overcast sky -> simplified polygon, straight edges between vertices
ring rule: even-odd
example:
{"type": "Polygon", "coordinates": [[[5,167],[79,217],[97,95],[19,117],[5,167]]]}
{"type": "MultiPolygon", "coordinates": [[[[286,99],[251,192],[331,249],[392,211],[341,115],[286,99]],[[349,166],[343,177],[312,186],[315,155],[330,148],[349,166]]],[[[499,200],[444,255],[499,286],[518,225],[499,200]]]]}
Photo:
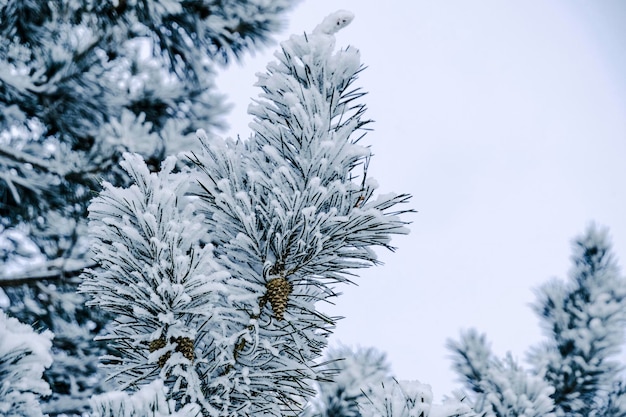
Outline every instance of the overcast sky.
{"type": "MultiPolygon", "coordinates": [[[[362,271],[355,287],[345,287],[334,308],[319,307],[330,313],[344,316],[332,340],[352,345],[373,346],[387,353],[397,377],[431,384],[436,400],[458,386],[445,346],[446,338],[458,338],[459,330],[474,327],[487,334],[497,355],[510,351],[522,361],[529,346],[541,340],[541,331],[528,303],[534,300],[533,289],[553,276],[565,277],[569,268],[570,242],[592,221],[608,227],[622,269],[626,262],[626,1],[525,0],[511,1],[420,1],[308,0],[299,3],[287,17],[289,25],[276,39],[312,29],[324,16],[340,8],[354,12],[355,20],[338,34],[337,46],[357,46],[367,67],[357,82],[367,92],[368,117],[377,121],[367,139],[374,152],[369,174],[378,180],[381,192],[412,193],[411,235],[395,239],[396,253],[380,252],[385,265],[362,271]]],[[[276,45],[222,73],[217,84],[235,106],[227,119],[231,126],[227,135],[249,136],[247,105],[259,93],[253,86],[256,72],[263,71],[276,45]]]]}

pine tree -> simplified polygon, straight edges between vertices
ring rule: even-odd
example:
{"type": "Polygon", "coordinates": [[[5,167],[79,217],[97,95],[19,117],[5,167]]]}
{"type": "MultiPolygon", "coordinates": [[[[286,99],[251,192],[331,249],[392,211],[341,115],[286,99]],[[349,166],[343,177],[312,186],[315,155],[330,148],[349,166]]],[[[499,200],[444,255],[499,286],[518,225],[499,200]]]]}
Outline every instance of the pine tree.
{"type": "Polygon", "coordinates": [[[52,2],[6,0],[0,3],[0,67],[0,105],[2,109],[0,151],[2,203],[0,207],[3,228],[25,227],[28,238],[36,244],[52,268],[61,269],[57,259],[84,259],[86,248],[82,243],[86,205],[102,179],[123,184],[123,173],[117,167],[123,151],[137,152],[156,165],[165,156],[195,144],[193,132],[200,127],[207,128],[221,125],[224,106],[221,97],[215,93],[215,63],[222,63],[267,40],[270,33],[280,26],[280,13],[290,5],[289,0],[203,1],[170,0],[86,2],[67,0],[52,2]]]}
{"type": "MultiPolygon", "coordinates": [[[[119,353],[106,358],[112,376],[123,388],[132,391],[162,380],[167,402],[174,402],[176,412],[198,406],[204,415],[297,415],[314,392],[314,381],[327,377],[327,370],[316,364],[337,321],[316,309],[319,302],[336,296],[334,285],[347,282],[352,270],[377,263],[372,246],[390,247],[391,234],[406,233],[405,223],[392,208],[408,200],[408,194],[374,196],[377,184],[366,176],[371,151],[358,143],[369,120],[364,119],[365,106],[357,101],[365,94],[352,85],[362,68],[358,51],[351,47],[335,50],[334,33],[352,21],[351,13],[340,11],[329,16],[310,33],[290,37],[256,83],[264,92],[251,108],[253,135],[247,140],[226,140],[198,131],[203,150],[186,154],[193,166],[178,172],[176,159],[167,159],[158,173],[152,173],[139,155],[127,154],[122,165],[131,178],[130,187],[107,184],[90,206],[90,230],[95,240],[93,248],[98,266],[86,272],[81,290],[93,299],[88,303],[115,316],[107,337],[119,353]]],[[[103,411],[117,407],[120,394],[106,394],[96,402],[103,411]]]]}
{"type": "Polygon", "coordinates": [[[538,299],[533,308],[542,317],[545,332],[549,338],[545,344],[534,349],[531,353],[530,358],[537,371],[545,374],[545,380],[556,388],[553,396],[558,416],[588,416],[604,402],[623,366],[613,358],[620,350],[624,340],[624,326],[626,322],[626,282],[622,276],[612,253],[607,231],[591,225],[585,233],[573,242],[572,266],[567,284],[555,279],[538,289],[538,299]]]}
{"type": "Polygon", "coordinates": [[[624,416],[624,384],[621,378],[622,365],[614,359],[623,342],[626,319],[626,283],[620,274],[607,237],[607,231],[591,225],[583,235],[574,240],[572,261],[573,265],[567,282],[552,280],[537,290],[538,299],[533,307],[541,319],[548,341],[530,350],[529,359],[533,369],[525,372],[509,355],[504,361],[494,358],[483,336],[471,331],[464,334],[459,342],[450,342],[449,346],[454,354],[454,367],[472,391],[477,410],[496,416],[514,415],[599,416],[624,416]]]}
{"type": "Polygon", "coordinates": [[[103,342],[95,343],[91,340],[105,329],[110,316],[85,307],[85,297],[76,293],[81,269],[92,264],[86,237],[87,204],[99,190],[102,179],[120,186],[129,184],[129,179],[118,163],[126,150],[141,154],[153,171],[166,155],[196,147],[195,130],[200,127],[211,129],[221,126],[225,105],[214,84],[215,68],[266,42],[281,23],[281,15],[293,3],[287,0],[201,1],[170,0],[82,2],[74,0],[46,1],[0,0],[0,223],[0,283],[11,300],[10,312],[23,322],[54,331],[53,366],[44,373],[53,393],[42,406],[47,414],[80,413],[88,408],[87,398],[108,388],[97,365],[98,356],[112,353],[103,342]]]}

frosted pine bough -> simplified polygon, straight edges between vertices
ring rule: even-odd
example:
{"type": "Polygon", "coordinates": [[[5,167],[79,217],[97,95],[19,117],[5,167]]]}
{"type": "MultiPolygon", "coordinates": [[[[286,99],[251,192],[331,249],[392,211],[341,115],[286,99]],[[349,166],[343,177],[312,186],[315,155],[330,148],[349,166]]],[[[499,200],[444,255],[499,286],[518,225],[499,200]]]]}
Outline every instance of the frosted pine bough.
{"type": "MultiPolygon", "coordinates": [[[[347,282],[352,269],[367,267],[377,262],[372,246],[390,247],[390,235],[407,233],[404,222],[391,208],[408,200],[408,194],[373,196],[377,184],[366,176],[370,150],[358,144],[363,135],[365,106],[357,101],[365,94],[352,85],[362,68],[358,51],[351,47],[335,51],[333,33],[353,20],[351,13],[340,11],[328,17],[314,32],[291,37],[275,55],[278,61],[269,64],[257,84],[264,92],[248,111],[255,116],[252,137],[246,141],[224,140],[198,132],[204,151],[188,156],[194,167],[176,173],[174,158],[167,159],[158,174],[151,173],[138,156],[126,154],[123,166],[134,182],[128,189],[107,185],[90,207],[90,230],[95,239],[94,254],[101,268],[86,272],[82,291],[92,296],[92,304],[118,315],[108,337],[120,352],[119,356],[106,358],[112,375],[124,389],[136,390],[154,380],[164,380],[168,401],[174,401],[174,411],[197,404],[206,416],[255,415],[297,415],[313,392],[313,381],[327,376],[316,364],[337,321],[316,309],[316,303],[337,295],[332,285],[347,282]]],[[[95,401],[103,411],[116,400],[106,394],[95,401]]]]}
{"type": "Polygon", "coordinates": [[[0,415],[7,417],[42,417],[43,415],[38,399],[42,396],[50,395],[51,391],[48,383],[43,380],[42,375],[45,369],[50,367],[52,363],[51,348],[53,335],[49,330],[39,334],[35,332],[31,326],[21,323],[16,319],[8,316],[0,309],[0,415]]]}

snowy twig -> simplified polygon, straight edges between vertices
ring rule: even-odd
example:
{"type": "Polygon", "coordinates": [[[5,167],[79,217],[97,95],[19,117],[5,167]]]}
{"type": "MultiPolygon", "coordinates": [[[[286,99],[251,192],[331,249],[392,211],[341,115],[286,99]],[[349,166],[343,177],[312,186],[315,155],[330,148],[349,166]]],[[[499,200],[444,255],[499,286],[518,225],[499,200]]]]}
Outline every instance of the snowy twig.
{"type": "Polygon", "coordinates": [[[96,263],[83,261],[72,261],[65,259],[55,260],[45,264],[41,268],[18,275],[4,277],[0,276],[0,287],[9,287],[16,286],[44,280],[57,280],[77,277],[82,273],[84,269],[96,267],[96,263]]]}
{"type": "Polygon", "coordinates": [[[0,154],[8,157],[12,160],[18,162],[32,165],[32,166],[48,171],[52,171],[52,167],[46,161],[23,152],[13,149],[11,149],[4,145],[0,145],[0,154]]]}

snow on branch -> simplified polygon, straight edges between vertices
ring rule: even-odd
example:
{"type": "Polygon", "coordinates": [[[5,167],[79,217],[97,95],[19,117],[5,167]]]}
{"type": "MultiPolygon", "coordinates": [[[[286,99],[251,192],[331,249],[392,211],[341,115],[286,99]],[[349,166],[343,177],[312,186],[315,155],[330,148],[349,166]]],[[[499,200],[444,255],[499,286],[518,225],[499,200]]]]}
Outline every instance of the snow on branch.
{"type": "Polygon", "coordinates": [[[167,390],[162,380],[158,379],[144,386],[135,393],[130,395],[121,391],[114,391],[92,397],[91,402],[92,409],[94,412],[93,417],[202,417],[200,408],[195,404],[188,404],[180,410],[176,411],[175,402],[166,398],[167,390]]]}
{"type": "Polygon", "coordinates": [[[87,268],[92,268],[97,265],[90,261],[66,259],[55,259],[38,266],[36,270],[26,272],[14,275],[6,276],[0,276],[0,287],[12,287],[47,280],[63,280],[76,278],[87,268]]]}
{"type": "Polygon", "coordinates": [[[323,34],[332,35],[343,28],[350,24],[354,18],[354,13],[344,10],[339,10],[327,16],[313,31],[314,34],[323,34]]]}
{"type": "Polygon", "coordinates": [[[358,401],[360,415],[364,417],[478,417],[464,398],[448,398],[441,404],[433,404],[433,395],[430,385],[423,384],[418,381],[399,381],[395,379],[388,379],[380,383],[370,386],[365,394],[358,401]]]}
{"type": "Polygon", "coordinates": [[[9,317],[0,309],[0,415],[7,417],[43,417],[38,398],[50,394],[50,387],[42,378],[44,370],[52,364],[52,358],[50,352],[53,335],[49,330],[39,334],[35,333],[31,326],[20,323],[17,319],[9,317]]]}

